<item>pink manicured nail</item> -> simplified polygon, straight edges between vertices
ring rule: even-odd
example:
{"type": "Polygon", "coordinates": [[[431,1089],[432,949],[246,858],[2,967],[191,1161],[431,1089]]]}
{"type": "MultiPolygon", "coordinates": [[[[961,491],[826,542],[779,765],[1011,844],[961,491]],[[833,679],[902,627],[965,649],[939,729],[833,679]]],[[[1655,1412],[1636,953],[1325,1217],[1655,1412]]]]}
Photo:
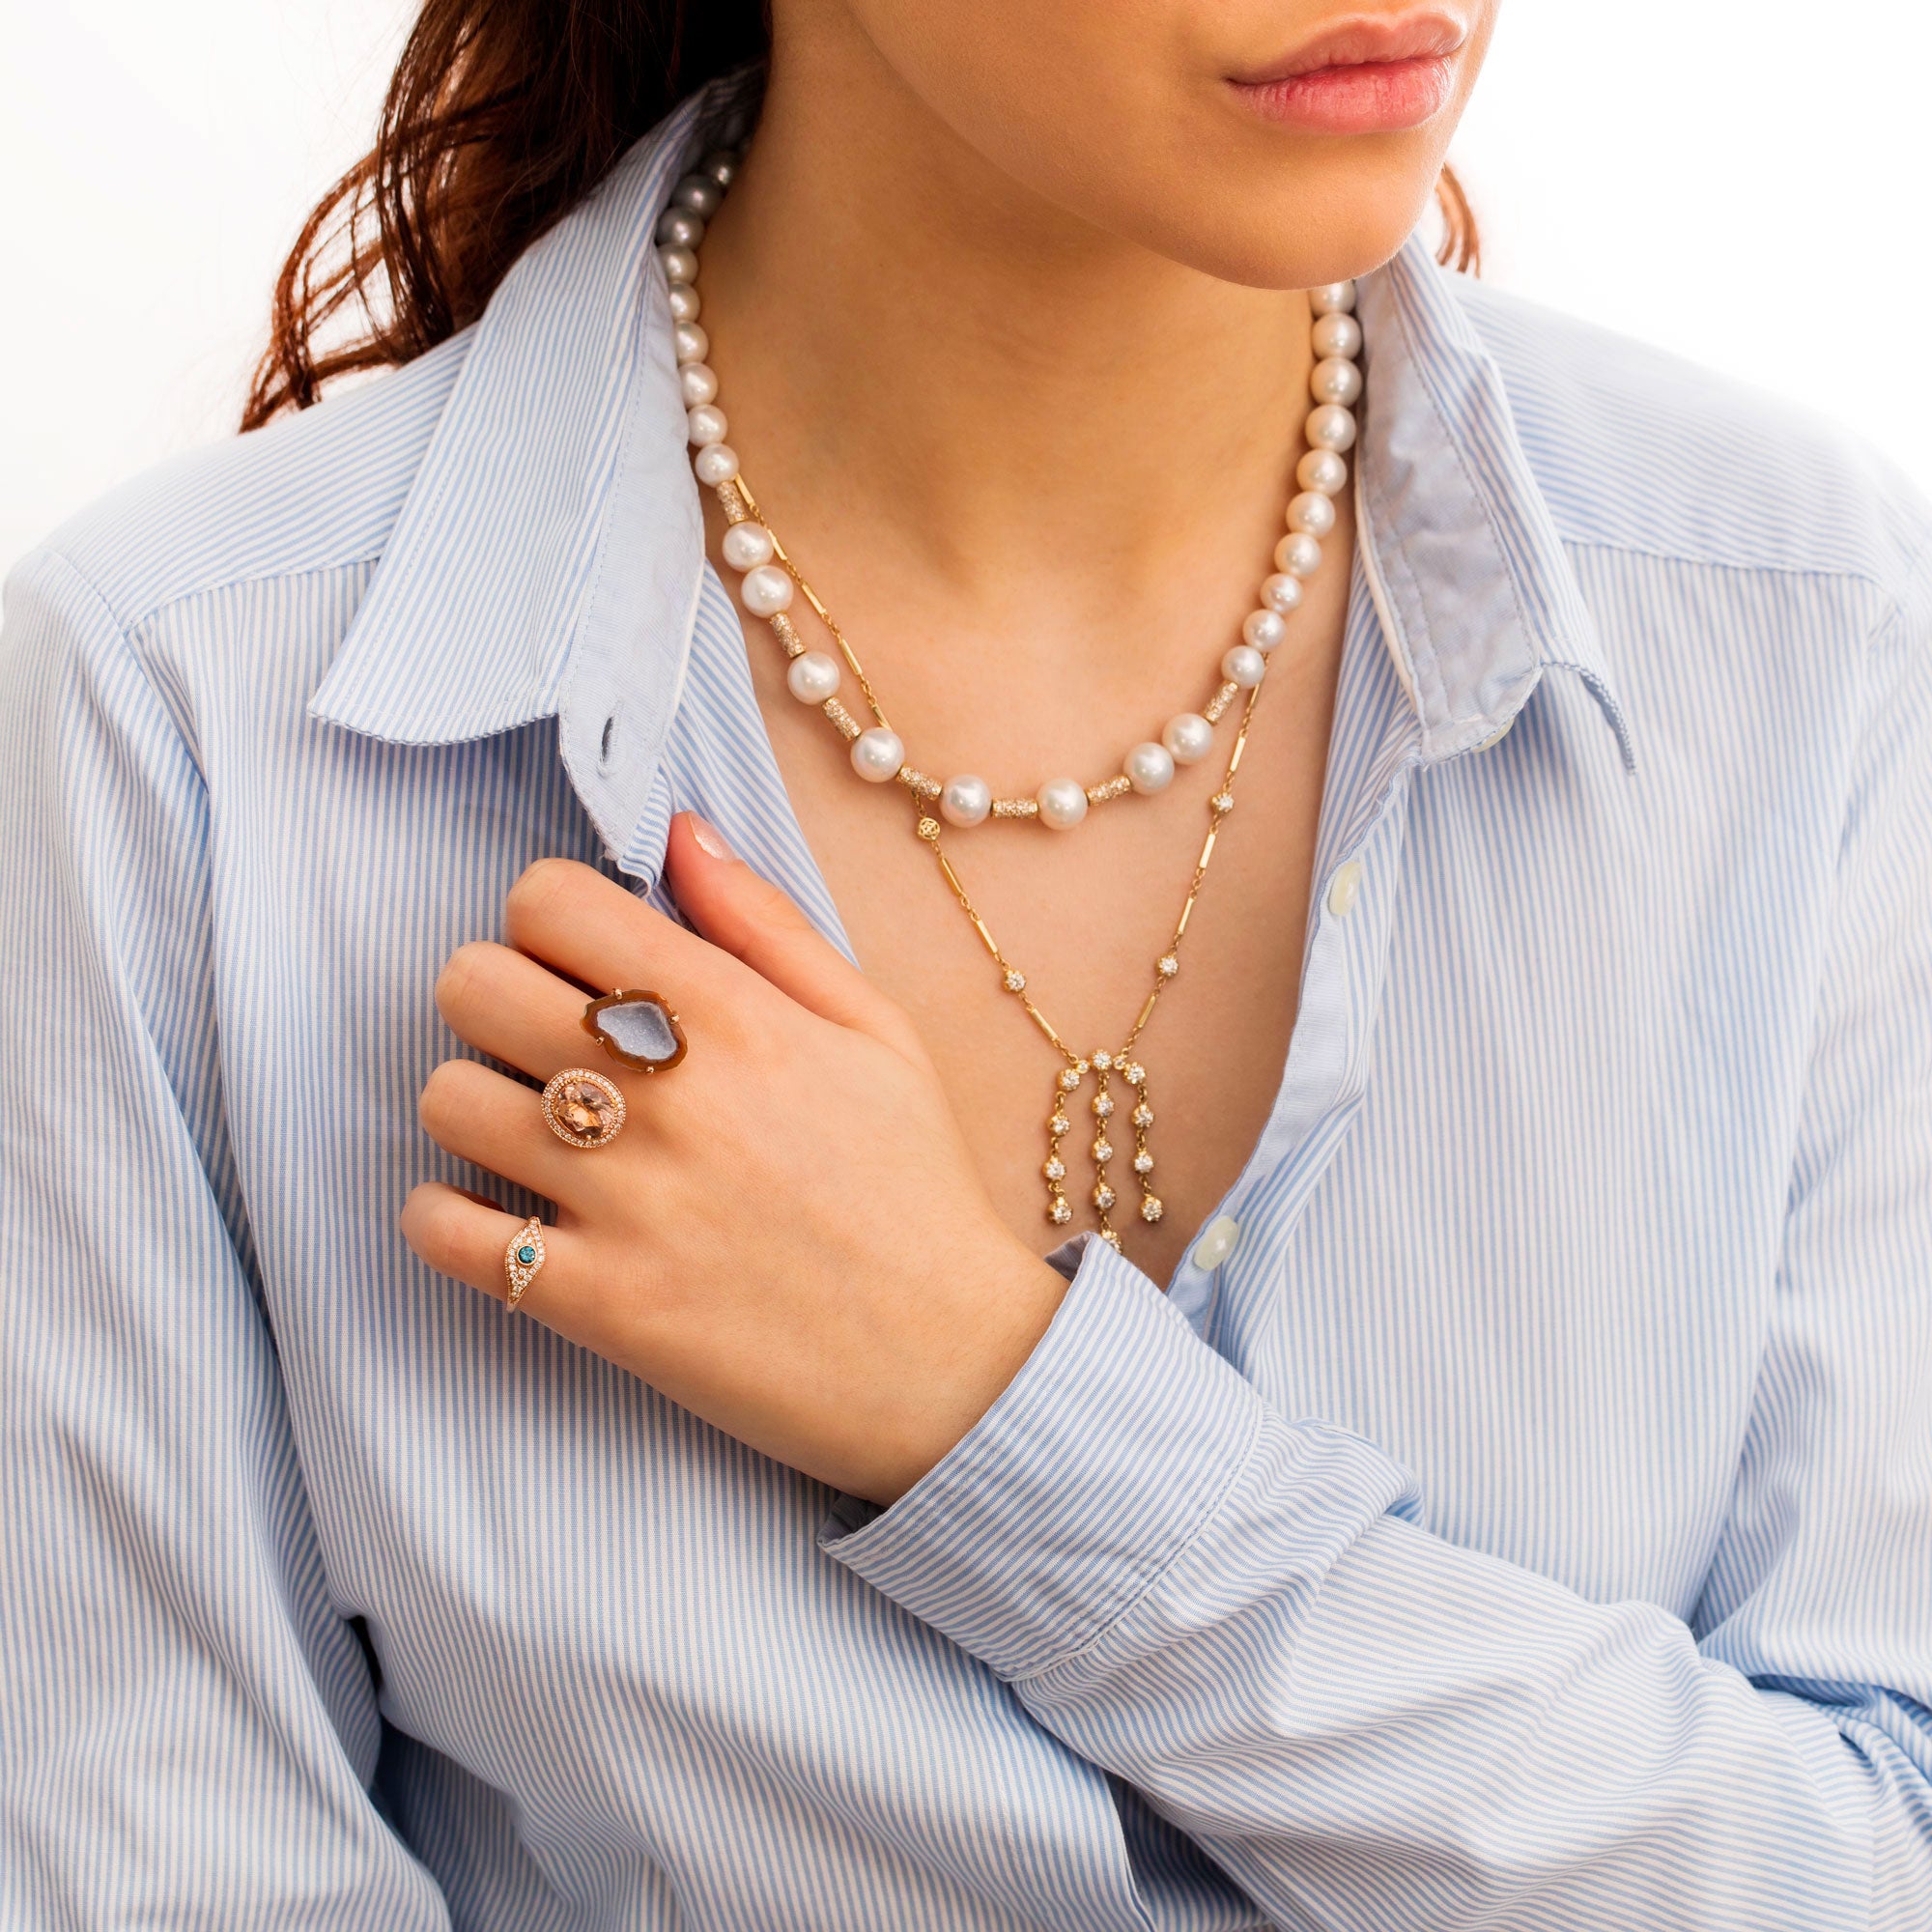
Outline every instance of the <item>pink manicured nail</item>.
{"type": "Polygon", "coordinates": [[[696,842],[709,855],[722,860],[733,859],[734,855],[726,840],[715,826],[697,812],[689,812],[688,816],[696,842]]]}

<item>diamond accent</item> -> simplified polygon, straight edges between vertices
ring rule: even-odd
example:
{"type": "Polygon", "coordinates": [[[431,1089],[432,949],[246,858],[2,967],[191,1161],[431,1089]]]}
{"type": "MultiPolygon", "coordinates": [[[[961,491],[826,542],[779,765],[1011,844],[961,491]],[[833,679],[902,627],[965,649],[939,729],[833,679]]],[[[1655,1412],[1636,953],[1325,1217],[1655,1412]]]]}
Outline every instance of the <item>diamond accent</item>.
{"type": "Polygon", "coordinates": [[[1024,991],[1027,983],[1024,975],[1016,970],[1008,970],[1004,977],[1005,989],[1015,994],[1024,991]]]}
{"type": "Polygon", "coordinates": [[[1223,791],[1210,799],[1210,807],[1217,815],[1224,815],[1234,810],[1235,800],[1231,793],[1223,791]]]}
{"type": "Polygon", "coordinates": [[[1179,969],[1179,962],[1174,954],[1170,953],[1159,958],[1156,963],[1156,970],[1163,979],[1171,979],[1177,975],[1179,969]]]}
{"type": "Polygon", "coordinates": [[[1058,1077],[1058,1083],[1061,1091],[1070,1093],[1080,1085],[1082,1075],[1071,1066],[1062,1070],[1058,1077]]]}
{"type": "Polygon", "coordinates": [[[1049,1133],[1056,1138],[1063,1136],[1068,1132],[1070,1127],[1070,1121],[1064,1114],[1057,1114],[1047,1122],[1049,1133]]]}
{"type": "Polygon", "coordinates": [[[1112,1157],[1114,1150],[1110,1142],[1103,1137],[1094,1140],[1091,1149],[1095,1162],[1103,1164],[1112,1157]]]}
{"type": "Polygon", "coordinates": [[[1136,1154],[1133,1163],[1135,1174],[1144,1176],[1151,1172],[1154,1165],[1152,1154],[1143,1151],[1136,1154]]]}
{"type": "Polygon", "coordinates": [[[1128,1063],[1122,1069],[1122,1076],[1128,1085],[1138,1088],[1143,1085],[1146,1079],[1146,1070],[1139,1063],[1128,1063]]]}
{"type": "Polygon", "coordinates": [[[1097,1119],[1105,1120],[1115,1112],[1115,1103],[1111,1096],[1105,1094],[1095,1095],[1091,1104],[1093,1112],[1097,1119]]]}
{"type": "Polygon", "coordinates": [[[1098,1050],[1092,1055],[1092,1063],[1094,1068],[1104,1072],[1110,1070],[1114,1064],[1113,1056],[1104,1050],[1098,1050]]]}
{"type": "Polygon", "coordinates": [[[1155,1117],[1152,1109],[1144,1102],[1136,1107],[1131,1117],[1134,1126],[1143,1129],[1152,1124],[1155,1117]]]}
{"type": "Polygon", "coordinates": [[[1142,1202],[1140,1210],[1143,1220],[1151,1224],[1156,1222],[1161,1218],[1163,1211],[1163,1205],[1157,1197],[1148,1194],[1142,1202]]]}
{"type": "Polygon", "coordinates": [[[1065,1180],[1066,1170],[1064,1162],[1056,1157],[1045,1162],[1042,1169],[1043,1176],[1050,1181],[1057,1182],[1065,1180]]]}
{"type": "Polygon", "coordinates": [[[1092,1198],[1094,1206],[1104,1212],[1116,1204],[1118,1197],[1114,1189],[1104,1181],[1100,1181],[1093,1190],[1092,1198]]]}
{"type": "Polygon", "coordinates": [[[1072,1219],[1072,1208],[1064,1196],[1055,1195],[1046,1211],[1047,1220],[1056,1225],[1065,1225],[1072,1219]]]}

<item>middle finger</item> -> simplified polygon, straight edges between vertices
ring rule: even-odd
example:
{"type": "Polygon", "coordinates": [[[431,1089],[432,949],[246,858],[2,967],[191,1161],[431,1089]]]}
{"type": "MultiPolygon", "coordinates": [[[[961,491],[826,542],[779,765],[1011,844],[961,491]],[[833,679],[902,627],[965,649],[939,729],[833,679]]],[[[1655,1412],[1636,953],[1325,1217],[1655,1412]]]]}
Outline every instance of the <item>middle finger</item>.
{"type": "Polygon", "coordinates": [[[463,1039],[499,1061],[545,1082],[568,1065],[588,1065],[615,1079],[619,1072],[582,1026],[587,997],[582,991],[522,953],[493,942],[477,941],[464,945],[449,959],[436,984],[436,1001],[442,1017],[463,1039]]]}

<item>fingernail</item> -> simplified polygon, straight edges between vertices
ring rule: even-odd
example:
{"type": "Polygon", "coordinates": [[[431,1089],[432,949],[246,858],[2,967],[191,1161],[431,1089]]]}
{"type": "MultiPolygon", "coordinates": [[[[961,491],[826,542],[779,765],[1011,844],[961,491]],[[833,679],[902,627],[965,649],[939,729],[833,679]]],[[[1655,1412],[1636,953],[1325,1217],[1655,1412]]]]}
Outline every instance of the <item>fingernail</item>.
{"type": "Polygon", "coordinates": [[[689,815],[694,839],[707,854],[721,860],[730,860],[735,856],[721,832],[704,817],[692,811],[689,815]]]}

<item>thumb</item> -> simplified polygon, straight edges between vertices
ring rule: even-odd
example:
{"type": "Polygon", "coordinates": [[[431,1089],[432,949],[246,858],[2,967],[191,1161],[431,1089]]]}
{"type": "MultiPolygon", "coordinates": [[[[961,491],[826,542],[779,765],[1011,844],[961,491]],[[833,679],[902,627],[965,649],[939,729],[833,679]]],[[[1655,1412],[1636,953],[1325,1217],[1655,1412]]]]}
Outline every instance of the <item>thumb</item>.
{"type": "Polygon", "coordinates": [[[831,1022],[862,1032],[923,1064],[925,1052],[908,1016],[832,945],[787,894],[736,858],[716,827],[689,810],[672,818],[667,847],[667,878],[678,905],[705,940],[735,956],[790,998],[831,1022]]]}

